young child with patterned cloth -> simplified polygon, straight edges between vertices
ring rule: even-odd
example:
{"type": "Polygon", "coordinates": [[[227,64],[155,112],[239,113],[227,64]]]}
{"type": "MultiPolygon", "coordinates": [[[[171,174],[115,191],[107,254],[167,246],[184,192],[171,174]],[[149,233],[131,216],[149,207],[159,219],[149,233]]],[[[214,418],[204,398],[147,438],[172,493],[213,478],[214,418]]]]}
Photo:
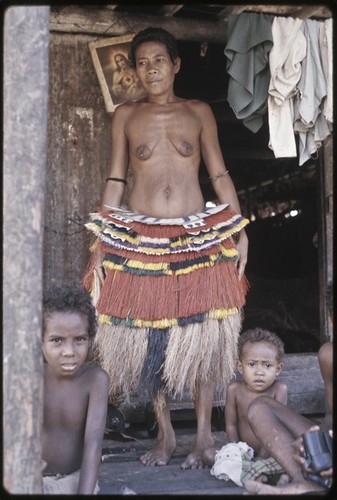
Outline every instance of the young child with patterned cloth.
{"type": "MultiPolygon", "coordinates": [[[[260,495],[300,495],[304,494],[317,495],[323,494],[330,498],[337,498],[332,492],[334,475],[333,465],[315,473],[311,469],[311,463],[307,464],[303,454],[304,449],[303,440],[303,433],[319,431],[328,432],[332,439],[333,419],[333,341],[328,341],[321,346],[318,352],[318,360],[325,388],[326,414],[319,424],[309,419],[277,401],[266,397],[257,398],[249,408],[248,419],[255,434],[268,450],[271,456],[281,464],[291,479],[287,484],[274,486],[253,480],[247,480],[244,488],[251,494],[260,495]]],[[[321,461],[323,456],[326,459],[326,448],[320,444],[312,450],[316,461],[321,461]]]]}
{"type": "Polygon", "coordinates": [[[227,388],[225,411],[226,433],[229,442],[218,453],[213,447],[205,451],[204,460],[209,466],[213,466],[210,473],[221,479],[230,479],[242,486],[247,479],[258,479],[265,482],[272,479],[271,476],[277,476],[279,481],[284,482],[288,480],[282,469],[262,445],[253,432],[247,418],[248,409],[252,401],[263,394],[284,404],[287,404],[287,388],[286,384],[276,379],[283,367],[282,361],[284,354],[283,342],[275,334],[260,328],[245,331],[239,338],[237,369],[242,376],[242,380],[232,381],[227,388]]]}
{"type": "Polygon", "coordinates": [[[96,320],[95,311],[89,294],[82,286],[74,284],[53,286],[45,292],[43,300],[43,315],[44,323],[42,348],[45,360],[44,369],[44,407],[42,435],[43,494],[97,494],[99,490],[97,480],[101,456],[101,451],[106,419],[109,383],[109,378],[106,372],[99,367],[86,363],[91,343],[96,331],[96,320]]]}

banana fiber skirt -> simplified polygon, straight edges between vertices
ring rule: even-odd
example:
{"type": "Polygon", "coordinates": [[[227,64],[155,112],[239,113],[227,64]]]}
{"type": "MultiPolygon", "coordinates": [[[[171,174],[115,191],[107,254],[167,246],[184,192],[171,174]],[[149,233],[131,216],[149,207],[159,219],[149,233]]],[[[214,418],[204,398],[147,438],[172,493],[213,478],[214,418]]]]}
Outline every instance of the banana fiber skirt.
{"type": "Polygon", "coordinates": [[[179,399],[188,391],[193,398],[197,385],[210,381],[215,383],[216,398],[223,400],[228,380],[232,377],[236,366],[237,342],[241,327],[242,312],[248,287],[245,277],[239,280],[236,266],[238,255],[233,238],[249,221],[223,204],[195,215],[178,219],[156,219],[132,213],[122,208],[114,208],[108,211],[92,213],[86,227],[97,237],[91,248],[92,255],[83,280],[84,286],[90,290],[98,315],[98,328],[94,346],[94,352],[97,360],[108,373],[111,381],[110,399],[117,404],[120,400],[128,400],[133,393],[158,402],[163,394],[179,399]],[[98,247],[104,254],[103,266],[105,273],[104,284],[99,283],[94,266],[98,247]]]}

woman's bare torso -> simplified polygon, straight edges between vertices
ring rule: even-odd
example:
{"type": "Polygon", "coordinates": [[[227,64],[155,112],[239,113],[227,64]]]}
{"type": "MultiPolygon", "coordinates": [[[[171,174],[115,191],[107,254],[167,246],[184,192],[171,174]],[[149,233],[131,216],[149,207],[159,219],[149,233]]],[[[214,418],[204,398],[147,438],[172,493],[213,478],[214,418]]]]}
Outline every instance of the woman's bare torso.
{"type": "Polygon", "coordinates": [[[130,194],[128,203],[131,210],[151,216],[168,218],[185,216],[201,211],[204,207],[204,201],[198,179],[198,174],[200,162],[200,143],[201,123],[194,105],[195,101],[179,101],[163,105],[148,103],[137,103],[133,105],[133,111],[126,123],[125,132],[128,140],[130,164],[133,174],[134,184],[130,194]]]}

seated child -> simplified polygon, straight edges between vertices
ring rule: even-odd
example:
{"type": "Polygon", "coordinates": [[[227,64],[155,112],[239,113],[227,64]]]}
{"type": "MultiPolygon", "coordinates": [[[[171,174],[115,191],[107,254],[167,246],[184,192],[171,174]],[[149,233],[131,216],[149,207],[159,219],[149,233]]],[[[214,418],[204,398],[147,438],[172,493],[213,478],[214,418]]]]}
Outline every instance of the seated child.
{"type": "Polygon", "coordinates": [[[97,483],[108,403],[109,378],[106,372],[99,367],[86,363],[91,344],[96,331],[96,320],[95,311],[88,293],[81,285],[66,284],[59,286],[52,286],[43,296],[43,338],[42,347],[45,361],[44,368],[44,407],[42,437],[42,459],[44,464],[43,477],[43,494],[90,494],[97,493],[99,489],[97,483]]]}
{"type": "MultiPolygon", "coordinates": [[[[237,370],[242,374],[242,380],[235,380],[228,384],[225,407],[226,434],[229,443],[235,443],[242,442],[247,444],[245,451],[251,447],[251,459],[254,454],[254,460],[263,459],[269,459],[270,454],[256,437],[247,419],[248,409],[252,401],[262,395],[268,396],[285,404],[287,403],[287,388],[286,384],[276,379],[283,367],[282,361],[284,354],[283,343],[276,334],[259,328],[245,331],[239,338],[237,370]]],[[[209,448],[204,455],[204,460],[207,465],[214,466],[217,451],[213,448],[209,448]]],[[[281,473],[281,468],[276,468],[275,472],[281,473]]],[[[260,480],[266,480],[264,474],[260,480]]]]}
{"type": "MultiPolygon", "coordinates": [[[[255,433],[270,451],[271,456],[281,465],[292,480],[286,484],[272,486],[253,480],[245,481],[245,489],[252,494],[273,495],[282,495],[323,494],[327,495],[330,488],[329,484],[333,477],[333,468],[322,471],[317,475],[328,482],[324,486],[321,481],[313,480],[312,476],[306,476],[307,469],[304,464],[305,460],[302,456],[303,446],[302,435],[306,432],[319,429],[332,432],[333,416],[333,344],[330,340],[321,346],[318,353],[318,360],[325,386],[326,413],[318,428],[313,421],[276,401],[272,401],[263,397],[256,399],[249,409],[248,418],[255,433]]],[[[318,450],[318,456],[322,450],[318,450]]]]}

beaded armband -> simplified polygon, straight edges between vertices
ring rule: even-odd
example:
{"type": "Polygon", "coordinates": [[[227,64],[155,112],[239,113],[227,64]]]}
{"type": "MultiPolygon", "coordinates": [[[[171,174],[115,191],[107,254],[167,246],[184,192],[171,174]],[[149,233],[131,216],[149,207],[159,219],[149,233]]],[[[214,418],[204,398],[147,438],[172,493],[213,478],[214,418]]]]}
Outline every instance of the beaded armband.
{"type": "Polygon", "coordinates": [[[219,178],[224,176],[228,174],[229,172],[230,171],[226,170],[223,172],[210,177],[208,178],[212,181],[217,180],[219,178]]]}

